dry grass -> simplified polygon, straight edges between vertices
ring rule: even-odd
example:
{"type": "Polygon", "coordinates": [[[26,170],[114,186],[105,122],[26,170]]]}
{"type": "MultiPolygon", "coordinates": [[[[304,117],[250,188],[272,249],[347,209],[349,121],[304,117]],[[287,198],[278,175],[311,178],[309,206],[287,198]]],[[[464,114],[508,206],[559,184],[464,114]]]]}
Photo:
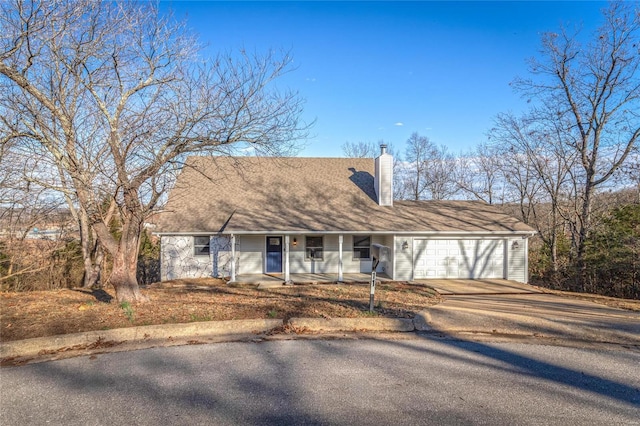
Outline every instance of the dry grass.
{"type": "MultiPolygon", "coordinates": [[[[150,303],[130,306],[121,306],[114,300],[114,293],[111,289],[92,291],[62,289],[58,290],[0,294],[0,340],[6,341],[87,331],[157,324],[217,320],[305,317],[351,317],[368,316],[369,285],[323,285],[282,287],[260,290],[253,286],[228,286],[225,282],[215,279],[194,279],[156,283],[141,291],[152,299],[150,303]]],[[[375,316],[412,318],[417,312],[442,300],[432,290],[424,286],[401,283],[384,283],[376,287],[376,303],[375,316]]]]}
{"type": "Polygon", "coordinates": [[[624,299],[587,293],[578,293],[566,291],[555,290],[544,287],[536,286],[540,291],[561,296],[583,300],[608,306],[633,311],[640,311],[640,300],[624,299]]]}

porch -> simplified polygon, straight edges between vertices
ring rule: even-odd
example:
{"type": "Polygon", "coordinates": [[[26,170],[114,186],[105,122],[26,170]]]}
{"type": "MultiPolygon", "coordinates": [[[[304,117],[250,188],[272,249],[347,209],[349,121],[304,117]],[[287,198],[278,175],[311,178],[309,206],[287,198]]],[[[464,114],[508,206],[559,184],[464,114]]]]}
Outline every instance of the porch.
{"type": "MultiPolygon", "coordinates": [[[[261,287],[271,287],[280,286],[285,284],[284,274],[241,274],[236,276],[234,283],[251,284],[257,284],[261,287]]],[[[290,284],[296,285],[305,284],[322,284],[335,283],[339,282],[337,274],[307,273],[301,273],[297,274],[290,274],[290,284]]],[[[371,279],[371,274],[363,273],[345,273],[341,282],[346,284],[361,283],[369,283],[371,279]]],[[[377,281],[384,282],[392,281],[391,277],[379,272],[376,276],[377,281]]]]}
{"type": "MultiPolygon", "coordinates": [[[[211,252],[214,276],[229,276],[232,282],[287,282],[300,283],[331,282],[369,282],[372,265],[371,245],[380,244],[392,247],[394,240],[393,235],[381,235],[323,234],[314,235],[294,234],[272,235],[258,234],[252,235],[232,234],[228,236],[212,237],[211,252]]],[[[392,259],[378,265],[378,273],[386,273],[387,280],[393,276],[392,259]]]]}

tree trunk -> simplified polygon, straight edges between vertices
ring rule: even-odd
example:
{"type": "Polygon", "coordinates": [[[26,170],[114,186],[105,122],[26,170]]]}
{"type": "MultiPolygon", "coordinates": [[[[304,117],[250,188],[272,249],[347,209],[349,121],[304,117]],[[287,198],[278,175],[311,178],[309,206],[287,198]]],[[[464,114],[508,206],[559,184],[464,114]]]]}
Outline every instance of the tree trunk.
{"type": "Polygon", "coordinates": [[[141,293],[136,277],[138,249],[137,248],[138,238],[132,237],[127,241],[121,240],[118,251],[113,257],[113,267],[109,282],[114,286],[116,294],[116,300],[120,303],[124,302],[137,303],[149,302],[149,298],[141,293]],[[135,250],[129,250],[133,245],[137,246],[135,250]],[[135,242],[130,240],[135,239],[135,242]]]}
{"type": "MultiPolygon", "coordinates": [[[[103,263],[103,251],[98,241],[96,233],[91,229],[86,211],[82,208],[78,213],[75,209],[71,209],[72,212],[79,225],[80,235],[80,240],[83,258],[84,270],[82,287],[87,289],[100,285],[101,272],[103,263]]],[[[68,200],[69,205],[72,205],[72,201],[68,200]]]]}
{"type": "MultiPolygon", "coordinates": [[[[558,272],[557,238],[558,236],[558,204],[554,201],[552,204],[552,214],[551,233],[550,237],[551,245],[551,258],[552,270],[554,274],[558,272]]],[[[555,194],[554,197],[555,200],[555,194]]]]}
{"type": "Polygon", "coordinates": [[[592,173],[588,172],[587,181],[585,186],[581,217],[579,217],[579,228],[577,245],[576,250],[576,260],[577,272],[576,277],[579,290],[584,292],[587,278],[587,266],[585,260],[586,248],[586,244],[590,229],[591,209],[591,198],[593,190],[593,182],[592,173]]]}
{"type": "Polygon", "coordinates": [[[84,255],[84,264],[83,287],[88,288],[99,287],[101,284],[101,275],[104,257],[104,253],[96,239],[95,246],[94,255],[84,255]]]}

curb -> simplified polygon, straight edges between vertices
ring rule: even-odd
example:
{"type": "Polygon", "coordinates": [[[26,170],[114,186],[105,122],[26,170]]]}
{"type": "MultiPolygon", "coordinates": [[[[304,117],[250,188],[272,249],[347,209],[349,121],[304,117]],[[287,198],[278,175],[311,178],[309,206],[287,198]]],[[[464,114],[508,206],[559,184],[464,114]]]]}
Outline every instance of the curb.
{"type": "MultiPolygon", "coordinates": [[[[0,360],[49,354],[54,352],[81,349],[96,349],[115,346],[124,343],[134,343],[138,342],[150,345],[181,339],[210,338],[223,337],[239,338],[253,335],[264,334],[285,326],[284,319],[256,319],[254,320],[237,320],[198,322],[182,324],[164,324],[99,331],[94,331],[28,339],[0,343],[0,360]]],[[[285,324],[295,329],[312,332],[396,332],[431,331],[432,329],[428,324],[428,312],[420,312],[414,319],[390,318],[292,318],[285,324]]]]}
{"type": "Polygon", "coordinates": [[[404,332],[414,331],[416,328],[412,319],[392,318],[334,318],[330,319],[318,318],[291,318],[287,323],[295,329],[304,329],[310,331],[325,332],[348,331],[381,331],[404,332]]]}
{"type": "Polygon", "coordinates": [[[90,347],[106,347],[121,343],[134,341],[153,342],[189,337],[194,338],[229,336],[266,333],[283,325],[283,320],[277,319],[236,320],[199,322],[181,324],[165,324],[133,327],[109,330],[78,333],[5,342],[0,344],[0,359],[39,355],[57,351],[64,348],[79,349],[90,347]]]}

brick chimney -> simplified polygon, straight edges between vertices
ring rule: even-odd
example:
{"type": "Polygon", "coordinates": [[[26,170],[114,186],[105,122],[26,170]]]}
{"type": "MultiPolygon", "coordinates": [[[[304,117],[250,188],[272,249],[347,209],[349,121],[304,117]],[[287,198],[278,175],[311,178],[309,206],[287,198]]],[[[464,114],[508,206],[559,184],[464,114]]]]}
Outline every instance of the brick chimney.
{"type": "Polygon", "coordinates": [[[393,206],[393,157],[387,151],[387,145],[381,143],[381,153],[375,160],[375,168],[374,187],[377,198],[378,204],[382,206],[393,206]]]}

